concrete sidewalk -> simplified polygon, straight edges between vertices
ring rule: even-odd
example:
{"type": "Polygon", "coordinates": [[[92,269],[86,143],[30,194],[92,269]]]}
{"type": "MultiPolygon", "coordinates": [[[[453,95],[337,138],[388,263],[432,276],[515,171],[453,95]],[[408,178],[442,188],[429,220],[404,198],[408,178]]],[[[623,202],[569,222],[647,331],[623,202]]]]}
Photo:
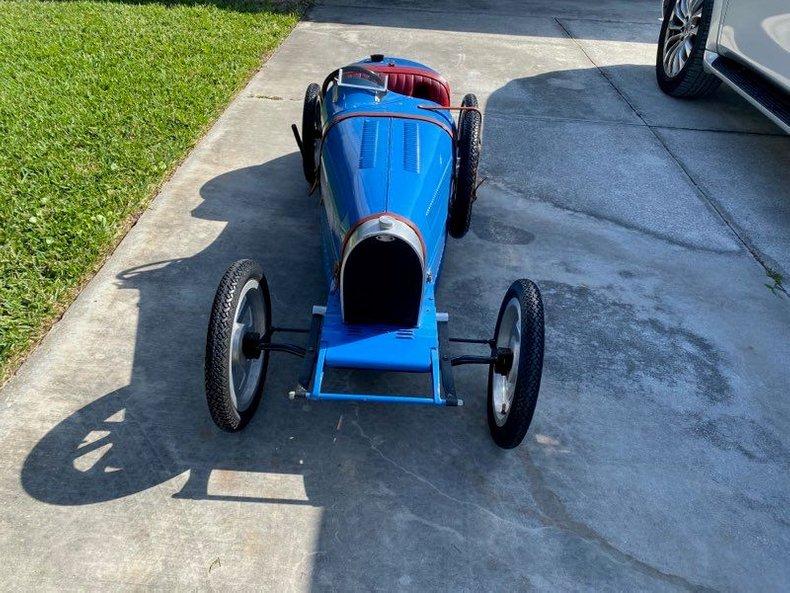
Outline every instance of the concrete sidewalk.
{"type": "MultiPolygon", "coordinates": [[[[158,589],[479,591],[576,591],[789,590],[790,407],[790,300],[769,290],[763,264],[790,273],[790,141],[728,90],[694,103],[668,99],[655,86],[652,66],[659,23],[655,0],[438,2],[412,9],[404,2],[341,0],[316,6],[228,109],[0,397],[0,590],[158,589]],[[300,118],[303,89],[333,68],[373,52],[393,53],[426,62],[449,78],[456,101],[467,92],[477,92],[485,111],[483,184],[468,237],[449,243],[439,300],[458,335],[488,335],[501,298],[511,279],[528,275],[541,285],[547,313],[547,359],[538,410],[526,441],[518,450],[503,452],[491,443],[485,421],[485,376],[479,369],[460,367],[456,379],[467,406],[446,410],[288,402],[299,364],[285,357],[273,359],[264,401],[251,425],[237,436],[218,432],[207,415],[202,384],[204,337],[213,292],[227,264],[241,256],[260,260],[270,280],[276,323],[300,326],[323,297],[316,199],[308,197],[289,125],[300,118]]],[[[387,389],[381,381],[357,377],[357,388],[387,389]]]]}

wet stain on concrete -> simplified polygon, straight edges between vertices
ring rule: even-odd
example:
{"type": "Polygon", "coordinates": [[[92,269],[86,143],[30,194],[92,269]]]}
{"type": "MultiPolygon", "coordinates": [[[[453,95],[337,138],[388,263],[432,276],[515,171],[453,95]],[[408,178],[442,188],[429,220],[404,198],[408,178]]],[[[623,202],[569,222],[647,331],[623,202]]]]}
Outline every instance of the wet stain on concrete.
{"type": "Polygon", "coordinates": [[[530,492],[540,514],[541,519],[544,524],[558,528],[596,546],[616,562],[637,572],[681,590],[703,593],[713,593],[715,589],[693,581],[682,575],[669,572],[642,560],[616,546],[600,533],[588,525],[575,519],[567,509],[563,501],[547,484],[542,473],[529,454],[522,449],[519,456],[523,462],[529,481],[530,492]]]}
{"type": "MultiPolygon", "coordinates": [[[[439,299],[440,309],[449,311],[451,321],[451,334],[458,335],[462,330],[466,332],[478,332],[479,335],[469,335],[464,337],[488,337],[493,331],[499,304],[490,300],[490,281],[480,276],[473,276],[456,279],[452,281],[447,290],[441,287],[439,299]]],[[[497,294],[494,300],[500,299],[505,292],[501,295],[497,294]]]]}
{"type": "Polygon", "coordinates": [[[692,427],[693,434],[704,439],[717,448],[726,451],[737,451],[747,458],[754,461],[765,462],[773,461],[787,457],[787,453],[781,441],[775,434],[751,419],[732,415],[724,415],[714,418],[700,418],[692,427]]]}
{"type": "Polygon", "coordinates": [[[720,353],[712,343],[687,329],[640,313],[634,305],[613,300],[603,291],[551,281],[539,282],[543,295],[546,314],[547,338],[545,372],[558,381],[592,383],[613,397],[626,398],[635,393],[646,396],[673,393],[685,399],[691,394],[694,400],[711,404],[728,401],[732,396],[731,386],[723,371],[724,365],[720,353]]]}
{"type": "Polygon", "coordinates": [[[535,238],[534,234],[521,228],[506,224],[496,218],[480,214],[475,214],[472,219],[471,229],[475,235],[481,239],[491,242],[500,244],[519,245],[525,245],[531,243],[535,238]]]}

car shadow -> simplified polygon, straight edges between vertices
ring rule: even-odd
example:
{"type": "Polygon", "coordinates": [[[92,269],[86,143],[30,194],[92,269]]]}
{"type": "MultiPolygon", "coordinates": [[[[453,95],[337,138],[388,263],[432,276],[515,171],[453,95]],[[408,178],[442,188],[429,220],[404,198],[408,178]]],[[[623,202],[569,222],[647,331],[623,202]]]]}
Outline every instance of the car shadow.
{"type": "MultiPolygon", "coordinates": [[[[304,184],[296,177],[301,167],[296,152],[261,165],[233,171],[212,179],[199,190],[204,201],[191,213],[200,219],[228,221],[224,230],[209,247],[191,257],[151,263],[125,270],[116,276],[119,289],[136,291],[139,297],[137,331],[130,384],[87,405],[55,427],[31,450],[22,470],[22,484],[30,495],[52,504],[77,505],[116,499],[151,487],[189,470],[191,475],[182,492],[183,497],[208,497],[208,477],[212,469],[229,466],[242,471],[282,471],[286,467],[299,467],[298,459],[268,449],[300,432],[289,422],[271,422],[271,418],[288,416],[293,406],[272,394],[286,394],[296,373],[296,362],[278,358],[271,363],[265,398],[257,418],[270,421],[256,422],[240,435],[224,435],[210,424],[203,395],[202,357],[211,296],[225,267],[236,258],[250,256],[262,263],[273,290],[273,307],[279,324],[303,325],[312,304],[321,301],[324,292],[317,241],[305,243],[304,237],[318,234],[315,201],[305,197],[304,184]],[[293,195],[284,194],[261,210],[262,188],[270,178],[292,179],[293,195]],[[294,208],[290,200],[301,202],[303,208],[294,208]],[[277,226],[263,223],[276,218],[277,226]]],[[[312,416],[331,414],[324,408],[312,416]]]]}
{"type": "MultiPolygon", "coordinates": [[[[135,291],[139,305],[130,383],[97,399],[55,425],[27,455],[21,471],[21,483],[28,495],[52,505],[89,505],[130,496],[173,480],[167,488],[175,500],[228,501],[258,505],[306,505],[322,508],[316,544],[323,551],[339,588],[374,588],[382,572],[366,570],[372,560],[395,571],[402,561],[419,566],[426,545],[436,545],[414,533],[422,521],[443,524],[446,513],[460,504],[476,515],[477,503],[456,500],[484,496],[502,480],[511,481],[523,462],[492,444],[485,419],[485,371],[464,369],[457,374],[457,387],[473,396],[463,408],[427,409],[421,406],[389,406],[289,401],[285,394],[294,386],[301,360],[284,355],[272,356],[263,400],[253,421],[239,434],[222,433],[210,420],[203,390],[203,351],[211,301],[220,276],[232,260],[247,256],[260,261],[271,285],[274,323],[299,327],[308,323],[311,306],[326,300],[319,244],[318,200],[307,196],[298,154],[293,153],[262,164],[230,171],[207,182],[200,191],[203,202],[191,212],[196,218],[226,221],[226,227],[207,248],[187,258],[153,262],[125,270],[116,276],[119,289],[135,291]],[[298,493],[269,488],[273,480],[299,483],[298,493]],[[387,507],[399,507],[390,516],[387,507]]],[[[422,376],[341,375],[335,382],[362,392],[420,392],[425,382],[422,376]]],[[[449,311],[469,310],[458,330],[492,329],[500,292],[495,297],[466,295],[463,304],[453,297],[449,311]]],[[[430,579],[434,568],[423,565],[414,579],[430,579]]],[[[327,573],[315,568],[312,580],[327,579],[327,573]]],[[[208,521],[219,506],[202,509],[208,521]]],[[[498,495],[496,505],[514,498],[498,495]]],[[[252,521],[254,507],[245,507],[252,521]]]]}

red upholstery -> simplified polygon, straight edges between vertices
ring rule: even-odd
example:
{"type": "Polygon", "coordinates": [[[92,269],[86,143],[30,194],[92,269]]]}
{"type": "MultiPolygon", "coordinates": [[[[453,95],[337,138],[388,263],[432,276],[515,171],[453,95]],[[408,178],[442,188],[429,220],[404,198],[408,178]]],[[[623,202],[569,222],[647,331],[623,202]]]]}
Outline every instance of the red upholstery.
{"type": "Polygon", "coordinates": [[[444,107],[450,106],[450,87],[446,80],[438,74],[430,70],[401,66],[382,64],[373,64],[365,63],[365,67],[380,74],[388,76],[388,88],[394,92],[409,96],[433,101],[444,107]]]}

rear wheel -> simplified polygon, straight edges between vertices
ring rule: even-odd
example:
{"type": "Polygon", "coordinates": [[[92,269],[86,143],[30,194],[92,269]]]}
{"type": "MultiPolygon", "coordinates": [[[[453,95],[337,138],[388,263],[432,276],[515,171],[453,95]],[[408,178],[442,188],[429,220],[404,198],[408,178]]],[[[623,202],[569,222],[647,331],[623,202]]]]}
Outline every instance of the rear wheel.
{"type": "Polygon", "coordinates": [[[250,353],[250,348],[244,348],[245,335],[248,339],[265,336],[271,325],[271,302],[267,283],[259,264],[245,258],[232,264],[222,278],[213,303],[208,330],[205,363],[205,382],[207,402],[212,419],[222,429],[231,433],[241,430],[251,419],[260,402],[268,366],[268,351],[250,353]]]}
{"type": "MultiPolygon", "coordinates": [[[[448,233],[455,238],[461,238],[468,232],[471,220],[472,204],[476,198],[477,182],[477,173],[481,150],[481,128],[482,124],[480,111],[475,110],[462,111],[459,117],[457,151],[457,166],[454,190],[449,204],[448,225],[448,233]]],[[[479,105],[475,94],[467,94],[462,101],[462,106],[475,108],[479,105]]]]}
{"type": "Polygon", "coordinates": [[[302,139],[302,153],[303,169],[306,180],[311,185],[315,184],[318,166],[318,159],[317,150],[321,136],[320,113],[320,86],[312,82],[306,89],[303,106],[301,135],[302,139]]]}
{"type": "Polygon", "coordinates": [[[656,64],[656,75],[658,84],[662,91],[672,96],[680,98],[692,98],[705,96],[713,92],[721,82],[717,77],[705,71],[703,65],[705,47],[711,22],[714,0],[667,0],[664,4],[664,16],[659,36],[656,64]]]}
{"type": "Polygon", "coordinates": [[[499,311],[494,337],[497,348],[508,348],[513,354],[512,363],[509,369],[497,369],[492,364],[489,370],[488,393],[488,422],[493,441],[502,448],[514,448],[520,444],[528,431],[535,409],[541,382],[544,342],[544,318],[542,301],[538,285],[527,279],[522,279],[514,282],[506,293],[499,311]]]}

